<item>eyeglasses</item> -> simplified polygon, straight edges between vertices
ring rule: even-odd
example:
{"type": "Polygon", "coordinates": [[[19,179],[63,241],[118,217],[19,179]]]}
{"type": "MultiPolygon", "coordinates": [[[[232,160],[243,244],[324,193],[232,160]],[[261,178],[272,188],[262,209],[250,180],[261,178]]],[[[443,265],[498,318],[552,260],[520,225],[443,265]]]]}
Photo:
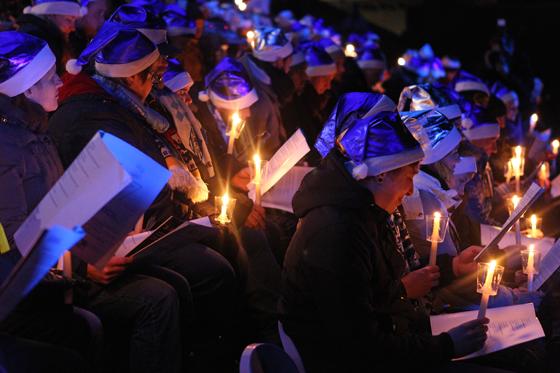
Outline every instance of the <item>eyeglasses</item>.
{"type": "Polygon", "coordinates": [[[162,74],[159,73],[155,71],[150,71],[148,75],[148,79],[150,79],[154,85],[158,85],[162,83],[162,74]]]}

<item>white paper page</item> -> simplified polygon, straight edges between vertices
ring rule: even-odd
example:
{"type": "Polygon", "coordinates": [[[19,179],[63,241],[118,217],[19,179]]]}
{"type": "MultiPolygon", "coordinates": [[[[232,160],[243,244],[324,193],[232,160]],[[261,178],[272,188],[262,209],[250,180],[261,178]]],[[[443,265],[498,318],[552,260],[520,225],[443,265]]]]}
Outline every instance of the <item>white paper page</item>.
{"type": "MultiPolygon", "coordinates": [[[[554,239],[549,237],[544,237],[540,239],[531,238],[524,235],[522,235],[522,244],[528,247],[528,245],[533,244],[535,245],[535,249],[541,253],[542,257],[546,255],[553,245],[554,243],[554,239]]],[[[481,224],[481,244],[486,245],[492,241],[502,229],[498,227],[481,224]]],[[[515,232],[511,228],[510,231],[504,235],[500,242],[500,248],[502,248],[516,244],[515,232]]]]}
{"type": "Polygon", "coordinates": [[[271,188],[293,167],[310,151],[310,149],[302,132],[298,129],[282,146],[267,163],[263,169],[261,192],[263,196],[271,188]]]}
{"type": "Polygon", "coordinates": [[[212,228],[213,226],[210,220],[209,216],[204,216],[206,217],[203,217],[195,219],[189,221],[189,223],[196,224],[198,225],[207,227],[212,228]]]}
{"type": "MultiPolygon", "coordinates": [[[[293,213],[292,202],[293,196],[299,188],[303,179],[314,167],[305,167],[295,166],[284,175],[276,184],[262,196],[261,203],[263,207],[269,208],[273,208],[293,213]]],[[[253,184],[249,192],[249,196],[254,202],[255,193],[253,184]]]]}
{"type": "Polygon", "coordinates": [[[551,248],[548,252],[541,257],[541,262],[539,266],[539,273],[535,276],[534,280],[533,285],[535,289],[540,289],[544,283],[560,266],[560,241],[557,241],[551,248]]]}
{"type": "Polygon", "coordinates": [[[531,204],[541,195],[544,190],[538,185],[536,183],[532,183],[530,187],[521,199],[517,206],[508,218],[502,227],[500,231],[492,241],[486,245],[484,249],[474,258],[475,262],[480,257],[489,246],[498,245],[502,238],[518,219],[522,218],[521,217],[531,204]]]}
{"type": "Polygon", "coordinates": [[[550,130],[541,132],[535,131],[534,140],[526,156],[530,159],[538,160],[542,160],[542,156],[546,149],[550,140],[550,136],[551,134],[550,130]]]}
{"type": "MultiPolygon", "coordinates": [[[[482,349],[478,351],[457,360],[462,360],[484,355],[511,347],[525,342],[544,337],[544,332],[540,323],[535,314],[533,303],[524,304],[488,309],[486,314],[490,321],[488,325],[488,337],[482,349]]],[[[478,311],[463,312],[432,316],[430,318],[430,322],[433,335],[438,335],[451,329],[465,322],[477,319],[478,311]]]]}
{"type": "Polygon", "coordinates": [[[125,256],[142,242],[153,232],[151,231],[147,231],[127,236],[123,242],[119,247],[113,256],[118,256],[123,257],[125,256]]]}
{"type": "Polygon", "coordinates": [[[22,256],[26,255],[44,230],[54,225],[58,225],[68,228],[83,225],[109,201],[132,181],[131,176],[124,170],[111,152],[104,143],[98,132],[86,146],[53,187],[32,212],[14,235],[15,242],[22,256]]]}

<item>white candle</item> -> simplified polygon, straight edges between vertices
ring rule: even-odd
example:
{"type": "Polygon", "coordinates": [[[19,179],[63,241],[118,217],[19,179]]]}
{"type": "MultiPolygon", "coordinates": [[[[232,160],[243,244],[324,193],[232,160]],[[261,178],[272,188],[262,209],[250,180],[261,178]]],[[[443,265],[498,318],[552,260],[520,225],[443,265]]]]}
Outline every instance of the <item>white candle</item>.
{"type": "Polygon", "coordinates": [[[497,261],[493,260],[489,263],[486,275],[485,281],[482,288],[482,295],[481,302],[478,315],[478,319],[482,319],[485,317],[486,311],[488,304],[489,298],[492,292],[492,287],[494,274],[496,266],[496,262],[497,261]]]}
{"type": "Polygon", "coordinates": [[[558,139],[554,139],[551,144],[553,153],[553,155],[557,156],[559,151],[560,146],[560,142],[558,139]]]}
{"type": "Polygon", "coordinates": [[[436,266],[437,252],[439,237],[439,233],[441,221],[441,212],[434,212],[433,217],[433,228],[431,238],[431,248],[429,262],[429,266],[436,266]]]}
{"type": "Polygon", "coordinates": [[[530,133],[532,133],[535,129],[539,118],[537,113],[533,113],[530,117],[530,133]]]}
{"type": "Polygon", "coordinates": [[[253,158],[255,177],[254,175],[255,193],[255,204],[260,206],[261,204],[261,180],[262,174],[261,176],[262,171],[261,166],[261,160],[259,155],[255,154],[253,158]]]}
{"type": "Polygon", "coordinates": [[[544,162],[541,166],[539,170],[538,179],[544,182],[548,180],[550,176],[549,166],[548,162],[544,162]]]}
{"type": "Polygon", "coordinates": [[[516,146],[514,149],[515,156],[512,160],[512,164],[514,171],[515,178],[516,184],[516,193],[520,193],[520,180],[521,176],[523,173],[523,168],[524,164],[522,154],[524,149],[520,146],[516,146]]]}
{"type": "Polygon", "coordinates": [[[229,139],[227,151],[227,154],[233,154],[235,138],[237,137],[237,133],[239,125],[241,124],[241,120],[239,116],[238,112],[234,112],[234,113],[231,118],[231,126],[229,134],[229,139]]]}
{"type": "Polygon", "coordinates": [[[345,45],[344,53],[346,57],[355,58],[357,57],[357,52],[356,54],[355,46],[352,44],[350,43],[345,45]]]}
{"type": "Polygon", "coordinates": [[[254,49],[255,43],[255,32],[252,30],[248,30],[246,34],[246,38],[249,45],[254,49]]]}
{"type": "Polygon", "coordinates": [[[528,286],[528,291],[533,291],[533,287],[534,271],[535,271],[534,264],[534,251],[535,249],[534,244],[529,245],[527,264],[528,286]]]}
{"type": "Polygon", "coordinates": [[[531,228],[531,237],[534,238],[539,238],[539,231],[537,225],[537,216],[534,214],[532,214],[530,218],[531,228]]]}
{"type": "Polygon", "coordinates": [[[229,197],[226,192],[226,194],[220,199],[222,200],[222,204],[219,216],[215,219],[221,224],[224,225],[230,222],[231,221],[227,214],[227,212],[229,201],[229,197]]]}

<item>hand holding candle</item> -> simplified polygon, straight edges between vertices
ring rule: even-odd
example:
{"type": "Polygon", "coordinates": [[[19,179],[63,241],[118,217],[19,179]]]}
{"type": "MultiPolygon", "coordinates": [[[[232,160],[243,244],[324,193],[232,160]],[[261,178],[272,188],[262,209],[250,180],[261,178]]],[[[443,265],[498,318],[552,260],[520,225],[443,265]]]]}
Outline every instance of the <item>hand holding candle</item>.
{"type": "Polygon", "coordinates": [[[504,267],[497,265],[496,260],[493,260],[489,263],[479,263],[477,278],[477,292],[482,294],[480,306],[478,315],[478,319],[482,319],[485,318],[488,303],[490,296],[496,295],[500,281],[504,271],[504,267]]]}
{"type": "Polygon", "coordinates": [[[236,199],[230,198],[226,192],[222,197],[216,196],[215,199],[215,210],[219,211],[218,215],[215,220],[222,225],[226,225],[231,222],[231,217],[232,219],[233,212],[235,205],[236,199]]]}
{"type": "Polygon", "coordinates": [[[255,186],[255,204],[260,206],[261,204],[261,191],[262,169],[262,162],[260,158],[259,154],[255,154],[253,158],[253,173],[254,177],[253,178],[253,182],[255,186]]]}

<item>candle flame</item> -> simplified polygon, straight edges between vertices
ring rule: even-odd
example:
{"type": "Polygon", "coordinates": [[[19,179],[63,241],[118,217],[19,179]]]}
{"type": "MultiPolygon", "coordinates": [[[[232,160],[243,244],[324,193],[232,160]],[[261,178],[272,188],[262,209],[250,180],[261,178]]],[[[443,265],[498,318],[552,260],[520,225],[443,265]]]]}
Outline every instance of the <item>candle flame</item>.
{"type": "Polygon", "coordinates": [[[345,47],[344,53],[346,57],[350,57],[353,58],[357,57],[357,55],[356,50],[354,45],[350,43],[347,43],[345,47]]]}
{"type": "Polygon", "coordinates": [[[530,218],[531,224],[533,228],[534,226],[533,230],[534,228],[536,231],[537,222],[537,216],[534,214],[532,214],[530,218]]]}
{"type": "Polygon", "coordinates": [[[517,206],[519,203],[521,199],[518,195],[513,195],[511,199],[513,206],[514,209],[518,207],[517,206]]]}
{"type": "Polygon", "coordinates": [[[406,60],[402,57],[399,57],[397,61],[398,65],[400,66],[404,66],[406,64],[406,60]]]}
{"type": "Polygon", "coordinates": [[[537,113],[533,113],[530,117],[530,127],[533,128],[535,127],[539,119],[539,117],[537,113]]]}
{"type": "Polygon", "coordinates": [[[490,271],[494,272],[497,264],[496,260],[492,260],[489,264],[489,271],[490,271]]]}
{"type": "Polygon", "coordinates": [[[516,158],[521,159],[522,151],[522,147],[520,146],[516,146],[515,148],[515,152],[516,158]]]}
{"type": "Polygon", "coordinates": [[[553,153],[556,154],[558,154],[558,151],[560,147],[560,141],[558,139],[554,139],[551,144],[553,149],[553,153]]]}
{"type": "Polygon", "coordinates": [[[435,219],[440,220],[441,218],[441,213],[439,212],[434,212],[433,216],[434,218],[435,219]]]}

